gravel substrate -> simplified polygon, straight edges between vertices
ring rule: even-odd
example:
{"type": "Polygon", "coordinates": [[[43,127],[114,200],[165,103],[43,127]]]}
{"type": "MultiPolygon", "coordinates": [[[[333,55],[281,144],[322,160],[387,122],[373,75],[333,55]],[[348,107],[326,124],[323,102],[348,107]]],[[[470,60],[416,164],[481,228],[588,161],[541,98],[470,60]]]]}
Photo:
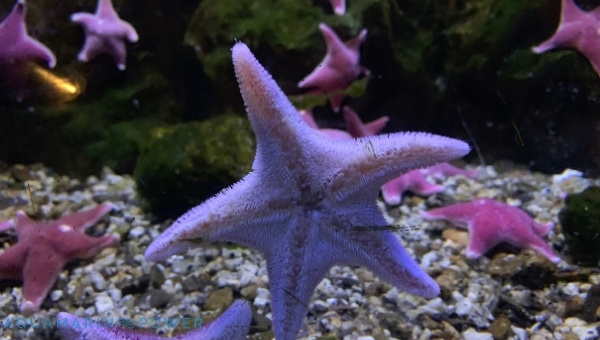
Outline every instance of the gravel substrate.
{"type": "MultiPolygon", "coordinates": [[[[381,203],[409,252],[441,286],[442,294],[437,299],[427,300],[399,291],[362,268],[335,267],[318,286],[311,300],[309,314],[298,336],[303,339],[462,339],[471,340],[504,339],[598,339],[600,330],[600,272],[597,268],[580,268],[570,264],[557,214],[563,206],[564,195],[579,192],[591,184],[600,185],[600,180],[585,179],[578,176],[550,176],[518,170],[497,174],[493,167],[485,167],[475,180],[456,175],[445,180],[430,178],[446,186],[446,191],[426,198],[406,194],[400,207],[386,207],[381,203]],[[557,227],[545,238],[565,261],[555,265],[536,253],[502,245],[478,260],[469,260],[464,256],[468,233],[445,222],[427,222],[419,215],[420,211],[469,200],[476,197],[490,197],[524,209],[542,223],[553,221],[557,227]]],[[[268,278],[263,257],[255,251],[226,244],[209,244],[159,263],[147,263],[143,256],[144,250],[170,223],[153,224],[136,191],[136,185],[132,177],[116,175],[108,169],[83,181],[56,174],[40,165],[15,166],[0,175],[0,221],[14,218],[16,210],[23,210],[32,216],[51,219],[108,201],[114,203],[115,209],[91,230],[92,235],[113,234],[120,236],[119,246],[105,249],[91,259],[74,261],[66,266],[41,308],[33,317],[34,326],[37,320],[54,320],[60,310],[81,316],[128,319],[138,323],[143,319],[192,317],[209,321],[216,317],[236,299],[245,298],[251,302],[254,311],[249,339],[272,339],[268,278]]],[[[0,281],[0,339],[63,339],[57,330],[50,327],[31,327],[31,317],[24,317],[17,311],[21,298],[21,283],[0,281]]],[[[0,253],[16,242],[14,231],[0,232],[0,253]]],[[[162,322],[154,325],[157,333],[168,336],[174,331],[162,322]]]]}

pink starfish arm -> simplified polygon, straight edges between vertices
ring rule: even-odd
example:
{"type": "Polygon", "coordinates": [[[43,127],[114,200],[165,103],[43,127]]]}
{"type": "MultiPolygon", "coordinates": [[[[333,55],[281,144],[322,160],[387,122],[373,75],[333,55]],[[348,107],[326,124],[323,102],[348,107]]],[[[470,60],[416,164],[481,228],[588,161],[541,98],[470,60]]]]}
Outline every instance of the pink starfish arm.
{"type": "Polygon", "coordinates": [[[3,231],[5,231],[13,227],[13,220],[8,220],[6,221],[0,222],[0,232],[3,231]]]}
{"type": "Polygon", "coordinates": [[[23,269],[23,276],[22,274],[23,286],[22,290],[23,298],[20,308],[21,313],[25,315],[29,315],[37,311],[52,287],[66,262],[65,258],[58,252],[50,246],[42,243],[29,248],[25,265],[23,269]]]}
{"type": "Polygon", "coordinates": [[[302,110],[298,112],[300,112],[301,116],[306,123],[310,127],[314,129],[320,133],[330,138],[335,139],[350,139],[353,137],[347,132],[342,130],[334,129],[320,129],[314,120],[311,110],[302,110]]]}
{"type": "Polygon", "coordinates": [[[8,17],[0,24],[0,60],[26,60],[37,59],[44,60],[51,69],[56,65],[56,59],[53,53],[44,45],[38,41],[30,37],[27,33],[25,22],[26,5],[24,0],[18,0],[8,17]]]}
{"type": "MultiPolygon", "coordinates": [[[[351,40],[346,43],[342,42],[335,32],[322,22],[319,26],[327,45],[327,54],[321,62],[309,75],[299,82],[298,88],[316,88],[313,92],[324,93],[332,93],[339,90],[343,90],[363,72],[363,68],[359,65],[360,53],[359,49],[361,44],[365,41],[367,33],[366,29],[362,30],[357,37],[351,40]]],[[[340,110],[343,95],[332,95],[330,101],[334,111],[337,112],[340,110]]]]}
{"type": "Polygon", "coordinates": [[[0,280],[4,279],[13,280],[22,280],[22,271],[25,265],[28,247],[18,244],[17,244],[5,250],[0,256],[0,280]]]}
{"type": "Polygon", "coordinates": [[[585,56],[592,65],[596,72],[600,75],[600,49],[598,42],[598,31],[600,28],[600,8],[597,8],[590,12],[585,12],[578,7],[573,0],[562,0],[561,19],[558,27],[554,35],[539,45],[532,48],[535,53],[542,53],[555,48],[575,48],[585,56]]]}
{"type": "Polygon", "coordinates": [[[421,172],[427,175],[431,175],[438,176],[442,175],[445,176],[449,176],[462,175],[466,177],[471,178],[478,176],[479,172],[479,169],[468,170],[459,168],[452,165],[446,162],[444,162],[421,170],[421,172]]]}
{"type": "Polygon", "coordinates": [[[364,124],[357,114],[353,109],[346,105],[343,109],[344,118],[346,123],[346,128],[352,137],[364,137],[376,135],[385,127],[389,120],[389,117],[385,116],[381,117],[374,121],[364,124]]]}
{"type": "Polygon", "coordinates": [[[83,232],[88,228],[94,225],[107,214],[113,209],[113,204],[109,202],[106,202],[84,211],[80,211],[63,217],[60,220],[63,224],[72,226],[77,232],[83,232]]]}
{"type": "Polygon", "coordinates": [[[414,170],[408,173],[398,177],[389,182],[385,183],[382,187],[382,195],[385,203],[389,205],[397,205],[401,203],[402,196],[405,191],[411,191],[422,196],[427,196],[444,190],[444,187],[439,185],[433,184],[427,181],[424,173],[420,170],[414,170]]]}
{"type": "Polygon", "coordinates": [[[330,0],[333,10],[336,15],[344,15],[346,10],[346,5],[345,0],[330,0]]]}

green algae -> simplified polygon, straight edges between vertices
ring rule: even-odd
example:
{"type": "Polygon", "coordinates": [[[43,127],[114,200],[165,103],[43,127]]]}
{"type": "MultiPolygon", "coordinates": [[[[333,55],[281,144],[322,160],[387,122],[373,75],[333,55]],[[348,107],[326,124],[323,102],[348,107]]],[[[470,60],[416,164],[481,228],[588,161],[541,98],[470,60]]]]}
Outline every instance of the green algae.
{"type": "Polygon", "coordinates": [[[199,203],[218,192],[223,188],[233,183],[249,172],[254,153],[254,138],[248,120],[233,114],[229,113],[201,122],[192,122],[156,128],[152,130],[148,139],[144,142],[133,174],[140,182],[140,189],[147,199],[155,212],[161,212],[169,215],[180,214],[193,205],[199,203]]]}
{"type": "Polygon", "coordinates": [[[578,265],[595,267],[600,265],[600,187],[596,186],[592,186],[580,193],[567,196],[563,210],[559,213],[559,217],[568,247],[568,251],[578,265]]]}

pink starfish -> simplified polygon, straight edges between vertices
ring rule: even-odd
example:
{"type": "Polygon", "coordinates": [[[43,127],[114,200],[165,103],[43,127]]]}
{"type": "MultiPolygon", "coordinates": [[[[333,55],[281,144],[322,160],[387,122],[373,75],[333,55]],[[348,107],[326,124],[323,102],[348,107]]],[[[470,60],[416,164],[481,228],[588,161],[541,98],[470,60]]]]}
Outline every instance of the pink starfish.
{"type": "Polygon", "coordinates": [[[562,0],[561,21],[556,31],[552,37],[532,49],[535,53],[543,53],[551,49],[558,48],[572,48],[576,49],[584,55],[592,65],[596,72],[600,75],[600,41],[598,38],[600,30],[600,6],[589,12],[582,11],[572,0],[562,0]]]}
{"type": "Polygon", "coordinates": [[[444,190],[444,186],[430,183],[426,178],[427,175],[438,176],[446,176],[463,175],[471,178],[476,177],[479,171],[477,169],[473,170],[466,170],[455,167],[447,163],[441,163],[430,167],[412,171],[393,180],[387,183],[382,186],[382,195],[385,202],[390,205],[397,205],[401,203],[402,196],[405,191],[411,191],[421,196],[427,196],[444,190]]]}
{"type": "Polygon", "coordinates": [[[344,106],[343,111],[344,118],[346,123],[346,128],[349,134],[354,138],[363,137],[373,136],[378,134],[385,127],[389,120],[389,117],[385,116],[381,117],[374,121],[365,124],[362,121],[354,110],[348,106],[344,106]]]}
{"type": "Polygon", "coordinates": [[[463,156],[470,150],[467,144],[454,139],[422,133],[402,133],[345,140],[333,140],[319,133],[307,125],[272,78],[243,43],[237,43],[232,49],[234,68],[251,123],[257,139],[257,149],[252,172],[237,183],[182,216],[147,248],[145,255],[148,261],[162,260],[198,245],[198,240],[231,242],[259,250],[266,258],[272,303],[272,317],[274,333],[277,340],[295,339],[306,315],[310,299],[316,286],[334,265],[353,265],[364,266],[389,283],[408,292],[430,298],[439,295],[439,287],[406,252],[395,234],[384,227],[388,225],[376,203],[380,186],[402,173],[412,169],[463,156]]]}
{"type": "Polygon", "coordinates": [[[520,209],[504,204],[488,198],[479,198],[467,203],[456,204],[446,207],[435,209],[421,213],[426,220],[447,220],[461,227],[468,227],[470,235],[470,240],[466,253],[468,258],[477,258],[501,242],[507,242],[516,246],[529,248],[535,250],[556,264],[562,260],[554,254],[552,250],[541,237],[546,235],[553,226],[553,222],[543,225],[538,223],[520,209]]]}
{"type": "Polygon", "coordinates": [[[343,15],[345,14],[346,6],[345,0],[330,0],[333,10],[336,15],[343,15]]]}
{"type": "Polygon", "coordinates": [[[125,70],[126,66],[126,51],[125,40],[134,43],[138,41],[138,34],[131,24],[120,19],[112,4],[111,0],[99,0],[95,14],[81,12],[72,14],[71,20],[82,25],[86,34],[86,38],[84,46],[78,57],[80,61],[86,62],[100,54],[104,53],[110,55],[116,64],[119,70],[125,70]]]}
{"type": "Polygon", "coordinates": [[[350,139],[353,137],[349,133],[343,130],[327,128],[320,129],[315,121],[311,110],[300,110],[299,112],[304,120],[309,126],[317,131],[322,134],[330,138],[335,139],[350,139]]]}
{"type": "MultiPolygon", "coordinates": [[[[248,303],[242,300],[237,300],[218,318],[207,325],[197,324],[197,320],[182,320],[180,324],[182,328],[186,326],[183,322],[188,322],[187,327],[193,329],[189,331],[178,334],[168,339],[190,340],[239,340],[246,339],[252,317],[252,312],[248,303]]],[[[119,325],[112,327],[90,318],[81,318],[65,312],[58,313],[58,327],[67,340],[111,340],[115,339],[124,340],[152,340],[167,339],[152,333],[141,331],[135,331],[119,325]]]]}
{"type": "Polygon", "coordinates": [[[322,22],[319,26],[327,45],[327,54],[312,73],[299,82],[298,88],[314,88],[312,92],[330,94],[330,101],[332,108],[335,112],[339,112],[344,96],[339,94],[335,94],[336,91],[340,91],[346,89],[352,82],[358,78],[361,73],[369,74],[370,72],[365,68],[361,67],[359,63],[360,57],[360,45],[365,41],[367,33],[366,29],[362,30],[357,37],[344,43],[340,39],[333,30],[322,22]]]}
{"type": "Polygon", "coordinates": [[[0,25],[0,73],[11,85],[15,89],[17,100],[21,101],[26,85],[27,63],[33,60],[44,60],[51,69],[56,65],[56,59],[53,53],[43,44],[28,35],[25,22],[26,8],[26,4],[24,0],[19,0],[14,6],[11,12],[0,25]]]}
{"type": "Polygon", "coordinates": [[[383,129],[389,120],[388,116],[381,117],[374,121],[364,124],[353,109],[347,106],[343,108],[346,127],[347,131],[337,129],[323,128],[324,129],[319,128],[315,121],[311,110],[303,110],[299,111],[306,123],[311,127],[330,138],[337,139],[350,139],[360,137],[366,137],[375,135],[383,129]]]}
{"type": "Polygon", "coordinates": [[[23,314],[30,314],[38,310],[49,290],[53,285],[65,264],[73,259],[81,259],[90,258],[103,248],[110,246],[118,240],[114,237],[107,235],[100,237],[92,237],[85,234],[85,229],[93,225],[113,208],[111,203],[104,203],[89,210],[72,214],[50,222],[41,222],[30,219],[25,213],[18,211],[14,226],[18,242],[0,254],[0,279],[23,280],[23,299],[20,309],[23,314]]]}
{"type": "Polygon", "coordinates": [[[5,231],[11,228],[12,228],[13,224],[13,220],[8,220],[6,221],[0,222],[0,231],[5,231]]]}

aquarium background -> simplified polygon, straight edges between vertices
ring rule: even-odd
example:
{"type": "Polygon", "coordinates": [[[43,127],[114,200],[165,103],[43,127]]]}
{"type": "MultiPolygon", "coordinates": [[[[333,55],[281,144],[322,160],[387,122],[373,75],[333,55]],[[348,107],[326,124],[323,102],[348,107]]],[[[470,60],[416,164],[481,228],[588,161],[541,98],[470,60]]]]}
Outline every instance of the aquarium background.
{"type": "MultiPolygon", "coordinates": [[[[26,20],[29,34],[53,50],[58,64],[49,72],[78,86],[75,94],[63,92],[58,84],[33,71],[44,64],[30,65],[23,100],[16,100],[14,90],[6,79],[0,79],[0,171],[6,172],[0,202],[4,220],[18,208],[44,218],[61,216],[53,210],[49,217],[26,200],[45,185],[26,189],[28,180],[40,180],[35,171],[79,181],[78,186],[67,186],[66,191],[87,190],[90,175],[103,181],[107,175],[127,178],[127,187],[136,192],[135,204],[155,230],[163,230],[173,219],[232,184],[250,171],[256,144],[233,71],[230,49],[237,40],[245,43],[299,109],[311,108],[320,127],[344,129],[343,116],[332,110],[325,96],[298,89],[297,83],[322,60],[326,48],[317,25],[327,23],[344,41],[356,36],[365,27],[369,32],[362,46],[360,64],[370,70],[370,76],[361,76],[347,89],[344,104],[352,107],[366,123],[385,115],[391,118],[382,133],[424,131],[467,141],[473,148],[470,154],[454,164],[485,169],[479,181],[499,190],[498,197],[520,199],[544,195],[536,185],[567,169],[580,171],[578,183],[552,192],[556,200],[547,218],[559,226],[558,213],[564,206],[564,198],[597,184],[600,173],[600,78],[585,57],[574,49],[557,49],[538,55],[530,49],[550,37],[559,23],[561,2],[557,0],[348,0],[345,15],[335,15],[328,0],[113,0],[118,15],[136,27],[140,40],[127,46],[127,69],[119,71],[110,57],[102,55],[83,64],[76,59],[85,37],[82,28],[69,20],[72,12],[95,12],[96,0],[28,0],[26,20]],[[489,183],[501,173],[508,173],[515,187],[489,183]],[[27,193],[22,200],[15,200],[12,192],[21,187],[27,193]]],[[[577,338],[597,338],[600,316],[598,264],[593,256],[580,263],[561,228],[556,230],[554,249],[574,267],[558,268],[524,262],[522,268],[535,268],[515,283],[513,273],[496,274],[495,290],[504,284],[527,285],[529,292],[549,288],[560,290],[574,281],[589,285],[568,296],[538,294],[536,303],[580,303],[580,309],[549,314],[561,317],[548,333],[556,335],[560,326],[571,327],[563,334],[577,334],[577,338]],[[532,287],[522,282],[539,275],[552,277],[532,287]],[[582,324],[564,326],[567,318],[576,317],[582,324]],[[593,286],[595,301],[587,298],[593,286]],[[580,335],[573,327],[586,328],[580,335]]],[[[497,302],[505,312],[496,318],[535,335],[534,325],[547,329],[547,320],[539,321],[529,306],[504,300],[497,302]],[[518,324],[511,315],[528,312],[532,319],[518,324]]],[[[431,322],[454,328],[447,336],[465,336],[463,331],[489,332],[489,323],[472,323],[463,315],[453,314],[460,322],[434,317],[431,322]]],[[[388,333],[362,329],[356,332],[361,336],[419,338],[398,323],[403,319],[377,324],[380,329],[397,329],[388,333]]],[[[600,226],[577,220],[571,224],[584,224],[592,243],[581,247],[600,249],[600,226]]],[[[318,325],[302,332],[319,331],[321,338],[344,338],[339,326],[322,329],[318,325]]],[[[150,274],[130,294],[147,294],[147,289],[161,287],[150,274]]],[[[201,254],[200,268],[226,252],[218,247],[201,254]]],[[[265,320],[260,327],[254,319],[250,333],[268,338],[269,324],[265,320]]],[[[458,202],[468,197],[446,193],[435,205],[458,202]]],[[[0,0],[0,19],[7,16],[15,2],[11,0],[0,0]]],[[[238,287],[212,282],[215,291],[229,288],[237,299],[238,287]]],[[[526,338],[510,329],[493,339],[526,338]]],[[[600,2],[579,0],[577,5],[591,12],[600,2]]],[[[56,332],[28,334],[33,338],[60,338],[56,332]]],[[[394,218],[411,211],[388,207],[388,213],[394,218]]],[[[200,279],[188,291],[201,291],[207,284],[200,279]]],[[[456,304],[451,291],[443,291],[446,304],[456,304]]],[[[600,210],[598,194],[586,204],[600,210]]],[[[143,254],[144,242],[127,252],[143,254]]],[[[20,284],[0,285],[8,293],[20,284]]],[[[390,292],[380,288],[371,295],[380,296],[390,292]]],[[[482,272],[487,264],[468,265],[482,272]]],[[[5,248],[14,243],[14,237],[4,239],[5,248]]],[[[427,330],[427,316],[419,319],[427,330]]],[[[432,235],[441,236],[441,225],[432,235]]],[[[520,253],[509,247],[508,253],[520,253]]],[[[235,248],[232,252],[249,252],[235,248]]]]}

